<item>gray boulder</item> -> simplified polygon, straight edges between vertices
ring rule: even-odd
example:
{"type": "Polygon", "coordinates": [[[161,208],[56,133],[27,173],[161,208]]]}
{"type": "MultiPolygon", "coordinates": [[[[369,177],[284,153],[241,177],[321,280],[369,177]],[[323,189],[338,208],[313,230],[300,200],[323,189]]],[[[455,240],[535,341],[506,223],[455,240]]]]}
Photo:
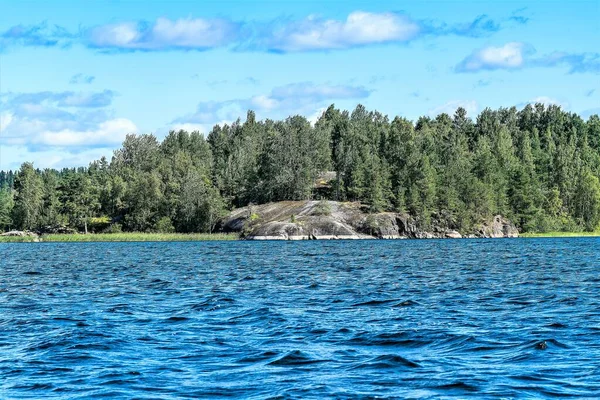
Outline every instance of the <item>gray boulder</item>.
{"type": "Polygon", "coordinates": [[[448,238],[456,239],[460,239],[463,237],[460,233],[455,230],[451,230],[446,232],[445,233],[445,237],[448,238]]]}

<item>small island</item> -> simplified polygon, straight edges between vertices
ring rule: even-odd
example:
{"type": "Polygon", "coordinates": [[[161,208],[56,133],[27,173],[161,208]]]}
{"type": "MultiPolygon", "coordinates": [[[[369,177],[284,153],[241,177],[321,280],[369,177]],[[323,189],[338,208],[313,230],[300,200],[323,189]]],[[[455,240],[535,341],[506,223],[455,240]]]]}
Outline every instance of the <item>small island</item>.
{"type": "Polygon", "coordinates": [[[442,399],[600,398],[600,0],[566,1],[212,1],[84,1],[0,1],[0,127],[0,399],[442,399]]]}
{"type": "Polygon", "coordinates": [[[244,121],[214,126],[206,138],[200,132],[172,131],[160,142],[153,134],[129,135],[110,160],[102,158],[85,167],[41,170],[26,161],[18,171],[0,171],[0,228],[2,241],[97,241],[245,239],[365,239],[506,237],[595,233],[600,221],[600,119],[596,114],[585,120],[556,106],[539,104],[493,110],[487,108],[472,120],[461,107],[452,116],[444,113],[434,117],[421,117],[415,122],[399,117],[392,118],[359,105],[351,113],[330,106],[314,124],[301,115],[278,121],[258,121],[251,110],[244,121]]]}

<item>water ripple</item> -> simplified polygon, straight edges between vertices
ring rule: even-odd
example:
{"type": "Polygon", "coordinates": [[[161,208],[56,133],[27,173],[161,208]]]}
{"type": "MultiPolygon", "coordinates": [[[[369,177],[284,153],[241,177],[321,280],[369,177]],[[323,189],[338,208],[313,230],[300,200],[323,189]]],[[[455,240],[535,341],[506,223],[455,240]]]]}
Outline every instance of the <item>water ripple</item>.
{"type": "Polygon", "coordinates": [[[600,392],[600,277],[600,240],[592,238],[570,239],[439,241],[406,241],[255,243],[244,242],[81,244],[0,244],[0,398],[213,398],[218,397],[259,399],[350,398],[512,398],[597,397],[600,392]]]}

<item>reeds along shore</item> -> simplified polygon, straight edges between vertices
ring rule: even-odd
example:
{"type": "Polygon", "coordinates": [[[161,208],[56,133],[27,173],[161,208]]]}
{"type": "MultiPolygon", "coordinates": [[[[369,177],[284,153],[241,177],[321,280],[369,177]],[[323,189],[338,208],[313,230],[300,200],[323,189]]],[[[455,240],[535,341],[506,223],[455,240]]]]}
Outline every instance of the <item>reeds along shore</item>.
{"type": "Polygon", "coordinates": [[[91,234],[50,234],[37,237],[18,237],[14,236],[6,237],[0,237],[0,243],[3,242],[172,242],[195,241],[212,241],[235,240],[240,237],[236,234],[225,234],[221,233],[213,234],[189,234],[167,233],[137,233],[132,233],[91,234]]]}
{"type": "Polygon", "coordinates": [[[600,231],[596,231],[592,232],[555,232],[533,233],[525,233],[521,234],[521,237],[526,238],[545,238],[576,237],[596,237],[600,236],[600,231]]]}
{"type": "MultiPolygon", "coordinates": [[[[238,234],[226,234],[222,233],[210,234],[189,234],[167,233],[114,233],[110,234],[52,234],[35,237],[0,236],[0,243],[20,243],[47,242],[51,243],[68,242],[164,242],[209,241],[228,241],[237,240],[240,238],[238,234]]],[[[598,232],[558,232],[536,233],[526,233],[521,235],[521,238],[549,238],[572,237],[600,237],[600,231],[598,232]]]]}

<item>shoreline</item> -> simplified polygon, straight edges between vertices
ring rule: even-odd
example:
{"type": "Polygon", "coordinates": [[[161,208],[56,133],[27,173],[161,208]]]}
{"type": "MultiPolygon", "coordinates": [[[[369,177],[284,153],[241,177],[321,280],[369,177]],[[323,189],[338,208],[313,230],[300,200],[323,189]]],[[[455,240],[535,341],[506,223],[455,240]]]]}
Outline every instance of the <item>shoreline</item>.
{"type": "Polygon", "coordinates": [[[590,237],[600,237],[600,232],[548,232],[544,233],[524,233],[520,234],[520,238],[567,238],[590,237]]]}
{"type": "Polygon", "coordinates": [[[180,242],[203,241],[226,241],[239,240],[239,235],[235,234],[214,233],[216,234],[196,233],[187,234],[179,233],[146,233],[133,232],[129,233],[80,234],[46,234],[38,236],[0,236],[0,243],[78,243],[127,242],[180,242]]]}
{"type": "MultiPolygon", "coordinates": [[[[81,234],[49,234],[38,236],[0,236],[0,243],[97,243],[112,242],[116,243],[123,242],[189,242],[212,241],[233,241],[244,240],[239,234],[233,233],[216,233],[212,234],[200,233],[185,234],[181,233],[145,233],[134,232],[130,233],[81,234]]],[[[600,237],[600,232],[548,232],[546,233],[523,233],[518,237],[527,239],[536,238],[568,238],[591,237],[600,237]]],[[[270,237],[266,237],[263,239],[254,238],[254,241],[270,240],[285,241],[296,241],[292,239],[277,239],[270,237]]],[[[323,238],[315,240],[357,240],[357,238],[323,238]]],[[[388,238],[384,239],[368,238],[372,240],[412,240],[407,238],[388,238]]],[[[464,237],[461,239],[485,239],[483,238],[470,238],[464,237]]],[[[358,240],[368,240],[365,238],[358,238],[358,240]]]]}

